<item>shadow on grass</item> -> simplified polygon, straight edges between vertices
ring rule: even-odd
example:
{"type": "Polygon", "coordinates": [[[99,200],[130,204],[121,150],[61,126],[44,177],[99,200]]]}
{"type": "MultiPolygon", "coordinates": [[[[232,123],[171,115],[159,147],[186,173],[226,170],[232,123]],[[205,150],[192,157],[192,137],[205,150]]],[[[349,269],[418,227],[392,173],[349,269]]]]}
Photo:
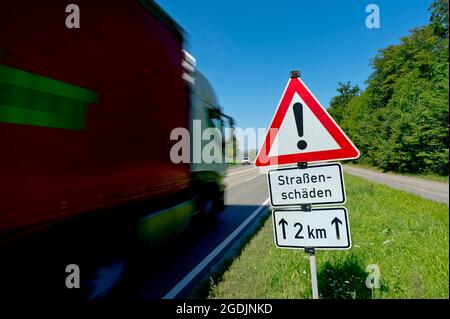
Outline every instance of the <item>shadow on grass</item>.
{"type": "MultiPolygon", "coordinates": [[[[367,265],[362,264],[361,260],[356,256],[352,254],[343,259],[337,259],[325,262],[318,272],[318,282],[320,297],[324,299],[373,299],[373,293],[371,289],[366,286],[366,279],[369,274],[365,269],[367,265]]],[[[375,293],[388,291],[387,287],[381,282],[381,286],[380,289],[375,289],[375,293]]]]}

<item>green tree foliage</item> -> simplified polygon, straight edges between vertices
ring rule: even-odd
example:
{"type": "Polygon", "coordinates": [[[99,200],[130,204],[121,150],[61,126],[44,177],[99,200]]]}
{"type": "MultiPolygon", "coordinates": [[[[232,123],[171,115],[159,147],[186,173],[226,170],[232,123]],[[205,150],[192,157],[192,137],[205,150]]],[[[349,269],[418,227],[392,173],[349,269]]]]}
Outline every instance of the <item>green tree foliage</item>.
{"type": "Polygon", "coordinates": [[[330,106],[329,110],[333,113],[335,121],[339,121],[342,119],[344,110],[346,105],[350,102],[351,98],[360,94],[360,90],[357,85],[352,88],[351,82],[344,83],[338,82],[339,88],[338,86],[337,90],[340,95],[334,96],[330,102],[330,106]]]}
{"type": "Polygon", "coordinates": [[[431,16],[429,25],[412,30],[409,36],[402,38],[400,44],[381,49],[371,62],[374,71],[367,80],[367,87],[361,94],[357,87],[351,87],[350,83],[345,84],[339,83],[339,95],[333,98],[328,110],[361,151],[361,157],[359,161],[393,171],[409,173],[435,173],[448,175],[449,143],[449,114],[448,103],[449,99],[448,48],[448,0],[435,0],[430,7],[431,16]]]}
{"type": "Polygon", "coordinates": [[[430,7],[431,15],[431,23],[434,30],[433,30],[436,35],[444,39],[449,37],[449,21],[448,17],[449,13],[449,4],[448,0],[439,0],[432,3],[430,7]]]}
{"type": "Polygon", "coordinates": [[[237,139],[235,135],[233,134],[230,140],[226,142],[225,153],[225,159],[227,163],[235,163],[239,152],[239,144],[237,139]]]}

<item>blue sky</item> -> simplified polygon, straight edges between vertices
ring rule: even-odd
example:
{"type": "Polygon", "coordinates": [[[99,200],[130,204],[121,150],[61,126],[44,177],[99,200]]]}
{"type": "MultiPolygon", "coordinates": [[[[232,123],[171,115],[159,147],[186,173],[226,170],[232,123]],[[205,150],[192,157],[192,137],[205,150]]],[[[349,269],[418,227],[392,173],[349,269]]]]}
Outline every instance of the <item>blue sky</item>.
{"type": "Polygon", "coordinates": [[[288,79],[290,70],[299,69],[303,80],[323,105],[327,108],[330,100],[336,93],[337,82],[350,81],[364,88],[364,83],[371,71],[369,59],[375,56],[379,49],[399,42],[399,38],[407,35],[412,28],[426,24],[429,18],[428,9],[431,0],[288,0],[283,1],[247,0],[229,0],[225,1],[213,0],[156,0],[186,31],[186,49],[195,56],[199,68],[211,82],[226,113],[234,117],[239,127],[268,127],[288,79]],[[381,29],[369,29],[365,27],[366,6],[373,3],[380,7],[381,29]]]}

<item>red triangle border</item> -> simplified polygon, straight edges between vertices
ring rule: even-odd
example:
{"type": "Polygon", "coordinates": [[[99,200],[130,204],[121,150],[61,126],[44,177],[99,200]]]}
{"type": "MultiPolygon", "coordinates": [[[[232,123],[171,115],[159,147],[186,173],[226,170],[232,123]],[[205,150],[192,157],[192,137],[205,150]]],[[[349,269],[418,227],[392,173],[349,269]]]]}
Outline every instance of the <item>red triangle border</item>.
{"type": "Polygon", "coordinates": [[[290,164],[301,162],[313,162],[337,160],[352,159],[358,158],[360,154],[358,150],[326,111],[308,89],[304,83],[298,78],[291,78],[289,81],[265,138],[262,146],[258,153],[255,163],[256,166],[266,166],[290,164]],[[295,93],[297,93],[325,128],[335,140],[341,149],[317,151],[302,153],[281,155],[268,157],[270,150],[285,116],[288,110],[295,93]],[[271,129],[277,129],[276,133],[272,137],[269,133],[271,129]]]}

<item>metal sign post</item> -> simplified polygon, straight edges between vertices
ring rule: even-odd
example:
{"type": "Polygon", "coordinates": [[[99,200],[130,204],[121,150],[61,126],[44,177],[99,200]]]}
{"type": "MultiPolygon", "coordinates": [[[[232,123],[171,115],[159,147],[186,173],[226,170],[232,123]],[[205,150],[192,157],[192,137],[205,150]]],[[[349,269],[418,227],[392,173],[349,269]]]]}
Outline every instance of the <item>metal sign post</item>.
{"type": "MultiPolygon", "coordinates": [[[[306,249],[305,247],[305,253],[309,254],[310,268],[311,283],[312,291],[312,295],[313,299],[319,299],[318,288],[317,275],[316,262],[315,249],[311,247],[307,247],[306,249]]],[[[305,204],[301,205],[301,211],[307,211],[311,212],[311,205],[309,204],[305,204]]],[[[308,165],[306,162],[300,162],[296,165],[298,165],[298,169],[307,169],[308,165]]]]}
{"type": "Polygon", "coordinates": [[[315,249],[313,248],[305,248],[305,253],[309,253],[310,269],[311,277],[312,293],[313,299],[319,299],[318,290],[317,276],[316,263],[315,249]]]}

